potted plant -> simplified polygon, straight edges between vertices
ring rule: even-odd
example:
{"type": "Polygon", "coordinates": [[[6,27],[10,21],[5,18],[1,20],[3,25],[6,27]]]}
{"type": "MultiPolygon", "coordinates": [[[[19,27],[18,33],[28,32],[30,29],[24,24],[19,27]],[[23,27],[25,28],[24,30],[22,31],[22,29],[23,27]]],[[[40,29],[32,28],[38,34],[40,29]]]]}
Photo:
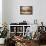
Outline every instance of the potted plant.
{"type": "Polygon", "coordinates": [[[6,23],[3,25],[3,31],[0,31],[0,44],[4,44],[4,41],[7,36],[8,31],[6,23]]]}

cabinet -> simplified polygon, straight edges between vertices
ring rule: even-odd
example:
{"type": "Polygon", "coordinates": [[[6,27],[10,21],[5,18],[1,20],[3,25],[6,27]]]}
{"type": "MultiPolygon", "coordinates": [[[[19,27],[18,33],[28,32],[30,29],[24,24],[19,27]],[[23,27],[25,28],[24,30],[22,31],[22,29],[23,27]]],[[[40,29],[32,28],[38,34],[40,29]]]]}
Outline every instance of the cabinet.
{"type": "Polygon", "coordinates": [[[30,25],[9,25],[10,32],[10,36],[15,35],[19,35],[22,34],[20,35],[25,36],[26,32],[26,28],[32,26],[30,25]]]}

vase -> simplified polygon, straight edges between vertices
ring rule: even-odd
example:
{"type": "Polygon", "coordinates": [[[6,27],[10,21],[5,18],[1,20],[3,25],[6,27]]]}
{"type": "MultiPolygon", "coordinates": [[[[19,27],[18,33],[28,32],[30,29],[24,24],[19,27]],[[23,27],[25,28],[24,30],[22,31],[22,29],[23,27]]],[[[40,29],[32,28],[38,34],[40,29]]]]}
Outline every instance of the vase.
{"type": "Polygon", "coordinates": [[[0,44],[4,44],[5,38],[0,38],[0,44]]]}

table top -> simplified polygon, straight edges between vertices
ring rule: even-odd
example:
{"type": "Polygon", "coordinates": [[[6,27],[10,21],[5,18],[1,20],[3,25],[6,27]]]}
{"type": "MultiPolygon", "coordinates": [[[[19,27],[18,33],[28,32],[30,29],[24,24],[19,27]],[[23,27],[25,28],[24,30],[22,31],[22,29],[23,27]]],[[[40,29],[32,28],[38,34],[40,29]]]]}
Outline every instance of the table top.
{"type": "Polygon", "coordinates": [[[22,42],[20,43],[24,42],[22,43],[27,42],[29,43],[33,40],[22,39],[20,40],[12,39],[17,42],[22,42]]]}

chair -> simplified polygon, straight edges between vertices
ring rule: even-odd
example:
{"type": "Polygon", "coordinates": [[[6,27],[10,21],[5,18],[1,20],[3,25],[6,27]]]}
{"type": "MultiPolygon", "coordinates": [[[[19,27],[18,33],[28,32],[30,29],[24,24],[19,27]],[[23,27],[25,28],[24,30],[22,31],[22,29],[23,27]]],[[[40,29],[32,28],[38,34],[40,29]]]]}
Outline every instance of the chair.
{"type": "Polygon", "coordinates": [[[46,44],[46,33],[45,26],[38,26],[38,32],[40,32],[39,41],[39,45],[41,45],[44,44],[42,45],[46,44]]]}
{"type": "Polygon", "coordinates": [[[7,38],[5,41],[6,46],[15,46],[15,40],[14,42],[11,38],[7,38]]]}

